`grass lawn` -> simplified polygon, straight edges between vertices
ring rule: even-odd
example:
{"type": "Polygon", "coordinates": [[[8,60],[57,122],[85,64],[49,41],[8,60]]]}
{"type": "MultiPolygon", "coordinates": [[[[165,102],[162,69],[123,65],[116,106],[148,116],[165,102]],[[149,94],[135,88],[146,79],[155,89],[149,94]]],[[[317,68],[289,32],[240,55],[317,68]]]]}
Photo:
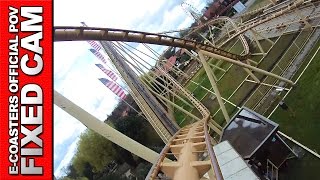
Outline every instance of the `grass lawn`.
{"type": "Polygon", "coordinates": [[[247,9],[247,13],[248,12],[252,10],[257,9],[271,3],[269,0],[255,0],[255,2],[247,9]]]}
{"type": "Polygon", "coordinates": [[[316,150],[320,153],[320,143],[315,141],[320,135],[320,110],[319,112],[320,102],[319,94],[320,86],[320,51],[303,75],[299,81],[297,85],[290,93],[285,100],[289,107],[291,107],[295,113],[295,117],[290,117],[290,114],[283,110],[279,108],[275,112],[271,117],[271,119],[279,123],[282,128],[284,132],[289,134],[297,140],[301,142],[311,148],[316,150]]]}
{"type": "MultiPolygon", "coordinates": [[[[320,51],[315,58],[299,81],[297,85],[284,100],[290,108],[296,113],[293,117],[286,111],[278,108],[270,119],[280,124],[280,130],[316,152],[320,153],[320,144],[318,139],[320,136],[320,75],[320,51]]],[[[283,35],[258,66],[260,68],[270,71],[281,57],[283,61],[278,65],[282,68],[285,67],[297,50],[298,48],[294,46],[288,47],[295,41],[298,46],[302,45],[305,40],[308,36],[309,32],[303,32],[297,37],[298,33],[286,35],[283,35]],[[283,52],[289,47],[287,54],[283,52]]],[[[289,161],[289,169],[285,173],[280,175],[280,180],[303,179],[319,179],[317,170],[320,170],[320,160],[308,153],[301,159],[294,159],[289,161]]],[[[233,66],[218,83],[219,89],[223,97],[227,98],[235,89],[239,85],[246,75],[242,68],[233,66]]],[[[195,88],[194,94],[197,99],[203,99],[202,102],[213,113],[217,108],[217,102],[210,100],[205,90],[189,82],[186,87],[192,92],[195,88]]],[[[245,83],[231,99],[231,101],[237,104],[242,104],[248,93],[254,86],[252,83],[245,83]]],[[[202,67],[193,78],[194,82],[200,83],[209,89],[210,83],[202,67]]],[[[260,92],[255,93],[245,105],[250,108],[261,98],[261,91],[263,93],[269,89],[265,87],[259,87],[260,92]]],[[[182,123],[181,122],[185,115],[180,112],[176,112],[175,115],[178,122],[183,126],[190,123],[192,119],[188,118],[182,123]]],[[[256,0],[250,9],[255,9],[271,2],[267,0],[256,0]]],[[[312,56],[320,45],[320,41],[318,41],[305,62],[303,64],[297,74],[299,74],[308,61],[312,56]]],[[[224,124],[221,110],[215,117],[217,123],[224,124]]],[[[239,48],[237,42],[234,48],[229,51],[239,53],[244,49],[239,48]]],[[[230,115],[234,108],[227,103],[226,108],[230,115]]],[[[261,59],[261,56],[255,56],[251,59],[257,62],[261,59]]],[[[272,84],[275,81],[273,77],[265,81],[272,84]]],[[[269,42],[261,42],[262,46],[270,46],[269,42]]],[[[218,77],[223,73],[220,71],[214,71],[218,77]]],[[[259,79],[264,77],[260,74],[255,73],[259,79]]],[[[226,69],[226,63],[218,64],[226,69]]],[[[274,73],[279,74],[280,70],[275,68],[274,73]]],[[[230,48],[232,43],[225,45],[225,47],[230,48]]],[[[256,46],[253,52],[259,52],[256,46]]],[[[217,60],[212,60],[213,64],[217,64],[217,60]]],[[[196,114],[194,111],[188,108],[189,111],[196,114]]],[[[271,107],[267,113],[270,113],[271,107]]],[[[263,49],[266,51],[267,47],[263,49]]]]}
{"type": "MultiPolygon", "coordinates": [[[[237,66],[232,66],[229,70],[224,76],[218,83],[219,90],[222,96],[226,98],[230,96],[234,90],[238,87],[247,74],[241,67],[237,66]]],[[[283,51],[279,51],[279,49],[284,50],[290,43],[290,42],[295,35],[291,34],[289,35],[283,35],[280,39],[271,50],[270,52],[258,66],[258,67],[266,70],[270,68],[274,62],[276,62],[283,51]]],[[[209,99],[209,95],[206,90],[203,89],[194,84],[189,81],[186,86],[189,91],[193,92],[194,96],[198,99],[202,101],[212,114],[219,108],[217,101],[213,101],[209,99]]],[[[250,90],[255,86],[251,82],[243,85],[236,94],[236,95],[232,97],[231,101],[236,104],[240,104],[247,95],[250,90]]],[[[201,68],[192,79],[194,81],[209,89],[211,88],[210,82],[203,68],[201,68]]],[[[231,52],[240,54],[243,49],[241,42],[233,40],[232,42],[226,44],[225,47],[227,49],[231,52]]],[[[266,50],[270,48],[271,44],[264,40],[260,42],[263,47],[266,50]]],[[[218,122],[223,122],[223,117],[221,113],[218,113],[214,119],[218,122]]],[[[178,122],[181,122],[182,114],[176,111],[175,116],[178,122]]],[[[226,104],[227,111],[231,114],[234,110],[233,106],[226,104]]],[[[220,61],[224,63],[216,63],[221,67],[225,65],[230,66],[230,63],[225,63],[224,61],[220,61]]],[[[221,76],[222,71],[217,70],[214,72],[218,78],[221,76]]],[[[185,123],[189,123],[187,119],[185,123]]],[[[254,60],[259,61],[259,58],[254,60]]],[[[227,69],[226,66],[222,68],[227,69]]],[[[176,103],[179,104],[180,102],[176,103]]]]}
{"type": "MultiPolygon", "coordinates": [[[[300,79],[297,85],[286,98],[285,101],[290,108],[294,111],[295,115],[293,118],[288,112],[278,108],[270,119],[280,124],[281,131],[292,137],[309,148],[319,153],[320,149],[319,136],[320,138],[320,113],[319,109],[320,105],[319,91],[320,87],[320,52],[318,52],[313,61],[300,79]]],[[[318,179],[318,172],[320,168],[320,160],[307,152],[304,158],[291,161],[288,169],[289,173],[286,173],[286,176],[282,176],[281,179],[318,179]]],[[[311,58],[320,44],[319,40],[317,44],[313,49],[312,52],[307,58],[311,58]]]]}
{"type": "MultiPolygon", "coordinates": [[[[263,60],[258,66],[260,68],[269,71],[271,71],[274,66],[285,54],[286,49],[290,46],[294,39],[297,34],[298,33],[293,33],[295,34],[284,35],[280,37],[280,38],[263,60]]],[[[252,83],[247,82],[243,85],[235,95],[231,99],[231,101],[238,103],[240,99],[244,99],[248,92],[248,89],[252,89],[249,87],[253,87],[252,83]]],[[[246,107],[251,108],[253,107],[259,98],[261,98],[261,94],[259,93],[264,93],[270,88],[266,86],[260,86],[258,90],[260,90],[255,92],[247,102],[245,105],[246,107]]],[[[263,74],[258,73],[254,73],[260,80],[266,76],[261,75],[263,74]]],[[[270,83],[276,79],[274,78],[269,77],[266,82],[266,83],[270,83]]],[[[279,72],[274,72],[274,73],[279,74],[279,72]]],[[[279,69],[275,69],[277,70],[279,71],[279,69]]]]}

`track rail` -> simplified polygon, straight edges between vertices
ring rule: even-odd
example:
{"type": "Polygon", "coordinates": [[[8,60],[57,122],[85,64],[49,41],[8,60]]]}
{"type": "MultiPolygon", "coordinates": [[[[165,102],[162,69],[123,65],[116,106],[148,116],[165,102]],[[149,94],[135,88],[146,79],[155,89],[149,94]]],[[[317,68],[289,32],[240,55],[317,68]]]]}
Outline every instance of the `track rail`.
{"type": "MultiPolygon", "coordinates": [[[[297,0],[292,2],[291,2],[286,6],[284,6],[278,9],[277,12],[275,12],[267,17],[266,17],[262,19],[247,23],[241,26],[234,30],[235,33],[229,38],[221,44],[221,46],[240,35],[241,35],[245,32],[257,26],[273,19],[289,12],[292,10],[296,9],[296,8],[306,4],[317,2],[320,0],[297,0]]],[[[214,24],[222,20],[228,20],[223,18],[229,18],[227,17],[217,17],[219,18],[215,18],[199,26],[188,33],[185,37],[187,37],[196,32],[206,27],[214,24]]]]}
{"type": "MultiPolygon", "coordinates": [[[[168,172],[167,176],[175,177],[189,177],[185,176],[185,172],[189,172],[188,169],[192,169],[191,170],[189,175],[194,178],[190,179],[199,179],[213,166],[216,177],[220,177],[221,175],[218,164],[216,161],[212,148],[210,135],[208,134],[207,123],[210,116],[210,113],[206,107],[189,92],[185,89],[171,76],[165,73],[163,69],[159,68],[174,85],[179,90],[186,96],[202,115],[202,120],[185,127],[174,135],[163,150],[157,163],[151,171],[152,176],[161,169],[168,172]],[[169,150],[177,153],[175,157],[181,157],[179,163],[181,164],[175,164],[175,162],[163,162],[169,150]],[[199,155],[204,153],[207,150],[211,160],[203,160],[199,159],[199,155]],[[186,158],[189,163],[182,163],[186,158]]],[[[54,29],[55,41],[90,40],[123,41],[155,44],[175,46],[185,48],[202,49],[235,59],[241,59],[243,56],[232,54],[217,48],[202,44],[194,41],[165,36],[155,34],[115,29],[82,27],[55,27],[54,29]]]]}
{"type": "Polygon", "coordinates": [[[270,4],[268,4],[264,6],[253,10],[239,15],[240,16],[234,16],[234,18],[242,18],[246,16],[250,16],[258,13],[263,11],[273,5],[272,4],[271,2],[270,4]]]}
{"type": "MultiPolygon", "coordinates": [[[[187,37],[194,33],[199,31],[200,30],[207,27],[208,26],[224,21],[225,21],[231,24],[233,28],[233,31],[238,32],[239,30],[238,26],[236,25],[232,19],[226,16],[222,16],[215,18],[199,26],[188,33],[185,37],[187,37]]],[[[239,38],[243,46],[244,50],[244,54],[241,56],[244,57],[248,56],[250,52],[249,51],[249,46],[247,42],[242,34],[239,34],[239,38]]],[[[235,38],[234,36],[233,38],[235,38]]]]}
{"type": "Polygon", "coordinates": [[[288,5],[281,8],[276,12],[269,16],[253,22],[248,23],[238,28],[240,29],[222,44],[225,44],[234,38],[255,27],[276,18],[293,10],[304,4],[310,3],[318,0],[296,0],[296,1],[289,3],[288,4],[288,5]]]}
{"type": "Polygon", "coordinates": [[[163,172],[165,176],[174,179],[179,179],[198,180],[202,178],[204,174],[208,172],[212,168],[214,177],[209,177],[218,180],[224,180],[214,152],[212,146],[211,142],[211,138],[208,132],[207,123],[208,119],[204,119],[193,124],[186,126],[178,131],[167,144],[162,151],[158,160],[152,167],[147,175],[146,180],[160,179],[159,175],[158,177],[159,172],[163,172]],[[174,155],[177,160],[170,162],[166,162],[165,159],[167,155],[174,155]],[[208,153],[208,157],[203,157],[204,153],[208,153]]]}
{"type": "Polygon", "coordinates": [[[183,48],[197,50],[202,50],[210,52],[233,59],[240,60],[244,60],[248,57],[231,53],[215,47],[194,41],[165,35],[161,35],[152,33],[137,31],[128,30],[120,29],[107,28],[89,27],[83,27],[61,26],[55,26],[54,29],[54,41],[80,41],[87,40],[110,41],[116,41],[133,42],[153,44],[170,46],[183,48]]]}
{"type": "Polygon", "coordinates": [[[175,179],[183,179],[198,180],[207,172],[212,168],[216,179],[219,180],[223,180],[222,175],[212,147],[211,141],[211,137],[208,132],[208,127],[207,123],[210,117],[210,113],[206,107],[189,92],[178,83],[175,79],[170,76],[166,74],[162,68],[158,68],[173,84],[179,91],[184,94],[197,109],[201,113],[202,117],[201,121],[195,123],[184,127],[177,132],[169,141],[163,149],[156,164],[154,164],[149,173],[146,179],[158,179],[158,174],[161,170],[168,177],[175,179]],[[167,155],[174,155],[178,161],[170,162],[166,162],[164,161],[167,155]],[[210,160],[205,159],[200,156],[207,152],[209,156],[210,160]]]}

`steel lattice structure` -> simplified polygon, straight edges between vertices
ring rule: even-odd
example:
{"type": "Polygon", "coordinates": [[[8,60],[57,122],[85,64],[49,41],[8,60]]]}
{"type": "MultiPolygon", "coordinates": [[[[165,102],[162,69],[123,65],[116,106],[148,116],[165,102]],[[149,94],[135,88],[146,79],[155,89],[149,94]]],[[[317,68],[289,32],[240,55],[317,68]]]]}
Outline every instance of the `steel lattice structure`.
{"type": "MultiPolygon", "coordinates": [[[[228,122],[230,118],[224,104],[227,100],[221,97],[216,80],[208,62],[208,57],[212,57],[242,67],[253,80],[254,83],[263,84],[252,72],[257,72],[284,82],[291,86],[296,83],[281,76],[256,67],[249,63],[251,55],[248,43],[244,35],[247,32],[259,33],[252,30],[258,26],[297,9],[301,7],[318,1],[304,0],[298,0],[296,1],[288,1],[286,6],[276,6],[268,5],[262,8],[242,15],[245,16],[259,12],[271,7],[275,7],[268,16],[262,16],[253,21],[248,21],[247,23],[237,24],[231,18],[225,17],[221,17],[213,19],[195,29],[191,30],[187,36],[211,25],[222,22],[231,26],[228,39],[218,46],[214,46],[200,42],[184,38],[179,38],[160,34],[120,29],[89,27],[54,27],[54,41],[77,41],[92,40],[101,41],[101,44],[118,71],[131,90],[132,96],[152,126],[166,144],[160,155],[152,151],[145,149],[145,147],[119,134],[119,139],[113,139],[113,134],[110,135],[113,141],[127,141],[131,143],[131,148],[118,142],[121,146],[145,159],[154,164],[147,178],[156,179],[159,171],[164,172],[167,177],[182,179],[186,177],[190,179],[199,179],[212,168],[214,173],[213,179],[223,179],[216,157],[212,148],[213,142],[208,131],[208,125],[216,134],[221,135],[222,126],[211,121],[211,114],[207,108],[175,79],[160,66],[155,67],[162,76],[158,76],[159,78],[166,79],[174,89],[167,88],[167,91],[174,95],[181,94],[187,99],[190,105],[195,107],[202,117],[198,117],[189,112],[185,112],[199,121],[180,129],[159,101],[170,104],[176,107],[177,105],[171,102],[164,96],[147,87],[128,66],[134,67],[135,63],[126,62],[126,56],[119,51],[120,45],[112,42],[118,41],[123,42],[132,42],[161,45],[183,48],[194,59],[198,59],[204,68],[225,119],[228,122]],[[244,54],[235,54],[219,48],[235,38],[239,39],[244,49],[244,54]],[[165,157],[169,154],[176,156],[177,161],[172,162],[165,157]],[[209,153],[208,159],[203,159],[198,157],[205,152],[209,153]],[[140,154],[142,149],[147,154],[140,154]]],[[[99,129],[99,126],[106,126],[101,124],[91,126],[89,121],[84,122],[81,117],[76,114],[76,111],[83,111],[79,109],[74,110],[74,105],[62,97],[59,93],[55,92],[55,103],[96,131],[104,135],[103,129],[99,129]]],[[[157,84],[165,88],[164,84],[157,84]]],[[[82,114],[89,118],[89,114],[82,114]]],[[[305,18],[299,21],[307,21],[305,18]]],[[[263,52],[258,43],[259,49],[263,52]]]]}

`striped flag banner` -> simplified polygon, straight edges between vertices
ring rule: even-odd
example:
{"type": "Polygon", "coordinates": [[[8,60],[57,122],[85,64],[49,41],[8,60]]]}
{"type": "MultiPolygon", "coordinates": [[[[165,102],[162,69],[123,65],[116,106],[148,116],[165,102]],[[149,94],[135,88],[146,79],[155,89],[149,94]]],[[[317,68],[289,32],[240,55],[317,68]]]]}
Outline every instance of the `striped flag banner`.
{"type": "Polygon", "coordinates": [[[126,95],[122,88],[114,82],[109,80],[105,78],[99,78],[100,81],[108,88],[114,93],[122,99],[122,100],[126,98],[126,95]]]}
{"type": "Polygon", "coordinates": [[[101,70],[114,81],[118,80],[117,79],[117,77],[113,71],[109,70],[107,70],[107,69],[102,66],[104,65],[98,64],[94,64],[101,70]]]}
{"type": "Polygon", "coordinates": [[[94,49],[88,49],[98,58],[105,64],[107,63],[103,55],[99,52],[94,49]]]}
{"type": "Polygon", "coordinates": [[[102,49],[100,45],[93,41],[87,41],[95,50],[100,51],[102,49]]]}
{"type": "MultiPolygon", "coordinates": [[[[88,40],[90,41],[86,41],[97,51],[100,51],[102,49],[100,45],[94,41],[88,40]]],[[[89,27],[83,22],[80,23],[85,27],[89,27]]]]}

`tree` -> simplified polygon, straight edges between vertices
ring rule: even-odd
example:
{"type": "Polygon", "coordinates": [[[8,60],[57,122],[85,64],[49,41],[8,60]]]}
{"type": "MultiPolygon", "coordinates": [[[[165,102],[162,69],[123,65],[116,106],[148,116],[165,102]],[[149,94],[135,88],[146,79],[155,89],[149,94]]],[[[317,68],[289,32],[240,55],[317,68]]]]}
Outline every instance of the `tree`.
{"type": "Polygon", "coordinates": [[[66,175],[62,177],[56,178],[59,180],[88,180],[88,178],[80,175],[77,171],[72,163],[70,163],[67,167],[63,169],[63,170],[66,175]]]}
{"type": "Polygon", "coordinates": [[[110,122],[113,124],[107,123],[112,126],[117,123],[115,122],[117,121],[122,117],[124,110],[125,112],[128,108],[129,110],[129,112],[127,113],[132,114],[134,112],[135,115],[137,113],[131,108],[132,107],[137,110],[137,111],[141,111],[140,110],[138,106],[131,95],[129,94],[124,101],[119,102],[117,106],[113,111],[109,117],[104,121],[105,123],[110,122]],[[128,104],[131,106],[131,107],[129,107],[128,104]]]}
{"type": "Polygon", "coordinates": [[[93,174],[93,169],[90,163],[88,162],[87,161],[84,165],[84,168],[83,175],[89,179],[89,180],[93,180],[94,172],[93,174]]]}
{"type": "Polygon", "coordinates": [[[74,167],[72,163],[70,163],[64,170],[64,171],[66,175],[66,177],[73,179],[75,179],[79,177],[79,175],[74,167]]]}
{"type": "Polygon", "coordinates": [[[135,115],[130,115],[132,116],[127,116],[117,120],[114,125],[115,125],[115,128],[129,137],[141,143],[145,144],[147,139],[146,138],[147,131],[146,128],[146,120],[144,120],[141,116],[135,115]]]}
{"type": "Polygon", "coordinates": [[[94,172],[98,172],[102,171],[107,164],[112,161],[115,156],[116,152],[115,151],[112,147],[112,143],[100,135],[91,130],[88,130],[81,134],[80,139],[78,145],[78,150],[73,160],[73,164],[78,173],[84,175],[85,171],[89,176],[88,172],[90,169],[94,172]]]}
{"type": "Polygon", "coordinates": [[[115,160],[120,164],[121,164],[125,162],[129,165],[134,168],[137,166],[137,162],[134,160],[133,156],[130,152],[115,144],[113,144],[113,148],[117,151],[117,157],[116,155],[115,160]]]}
{"type": "MultiPolygon", "coordinates": [[[[147,139],[146,138],[146,133],[147,135],[146,129],[144,126],[144,121],[145,121],[142,117],[137,115],[132,114],[129,116],[123,117],[117,120],[114,125],[116,129],[124,134],[129,137],[143,144],[145,144],[147,139]]],[[[127,163],[132,167],[136,167],[137,164],[133,158],[132,154],[126,150],[116,145],[113,147],[117,150],[118,156],[117,161],[123,161],[127,163]]]]}
{"type": "Polygon", "coordinates": [[[105,175],[97,179],[98,180],[128,180],[126,177],[122,177],[122,176],[116,173],[112,173],[112,174],[105,175]]]}
{"type": "Polygon", "coordinates": [[[152,164],[150,163],[143,163],[139,164],[138,168],[137,166],[136,176],[138,180],[144,180],[150,170],[150,169],[152,166],[152,164]]]}

